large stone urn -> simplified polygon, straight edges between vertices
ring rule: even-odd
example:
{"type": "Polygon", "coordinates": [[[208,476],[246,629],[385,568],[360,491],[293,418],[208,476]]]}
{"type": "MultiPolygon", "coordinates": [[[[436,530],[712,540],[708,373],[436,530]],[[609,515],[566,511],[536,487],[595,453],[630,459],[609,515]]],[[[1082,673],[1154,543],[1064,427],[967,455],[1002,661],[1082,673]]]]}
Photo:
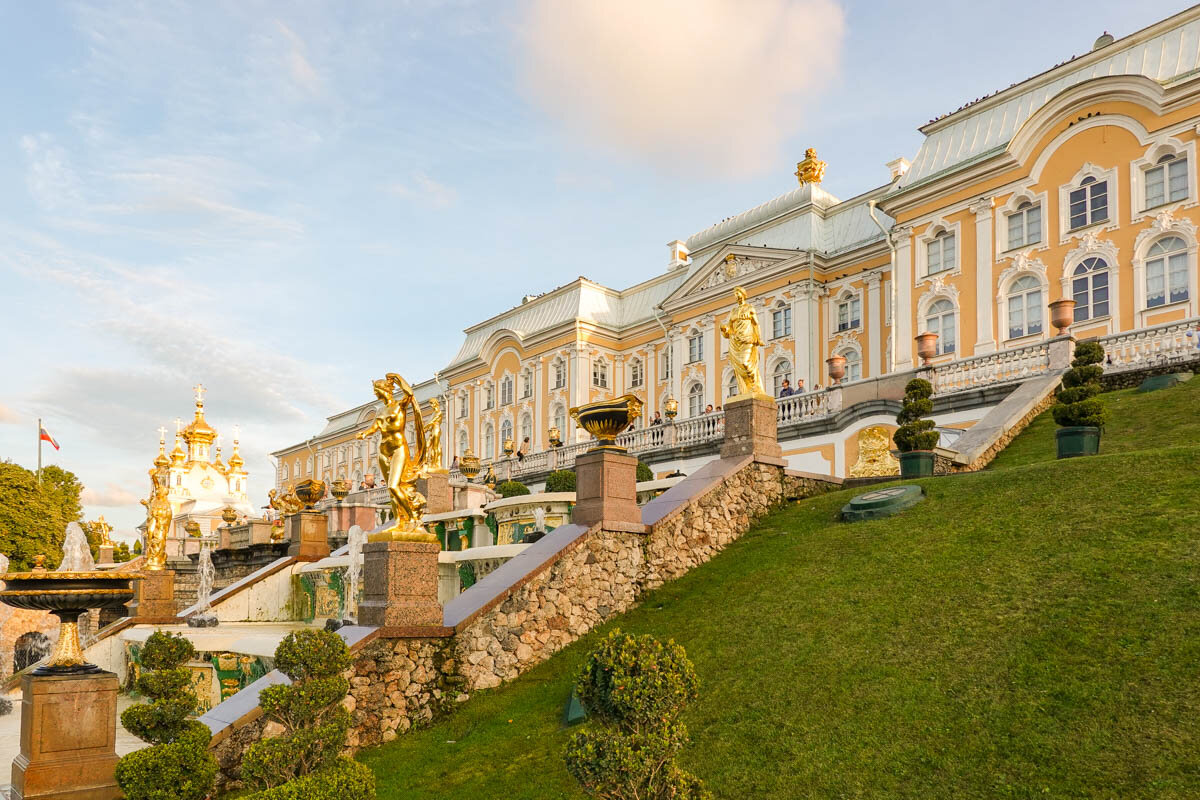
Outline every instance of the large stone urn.
{"type": "Polygon", "coordinates": [[[937,344],[938,334],[929,332],[925,332],[917,335],[915,339],[917,346],[917,354],[923,360],[923,364],[928,366],[933,358],[937,355],[937,344]]]}
{"type": "Polygon", "coordinates": [[[1061,336],[1066,334],[1073,322],[1073,313],[1076,302],[1072,299],[1065,298],[1049,303],[1050,319],[1051,324],[1058,329],[1057,334],[1061,336]]]}
{"type": "Polygon", "coordinates": [[[636,395],[627,394],[613,400],[593,402],[569,409],[569,414],[590,434],[597,440],[597,445],[591,449],[604,448],[624,449],[617,447],[615,439],[622,432],[631,426],[641,413],[644,404],[636,395]]]}
{"type": "Polygon", "coordinates": [[[833,384],[840,383],[846,373],[846,357],[839,355],[834,355],[826,360],[828,370],[828,374],[833,384]]]}

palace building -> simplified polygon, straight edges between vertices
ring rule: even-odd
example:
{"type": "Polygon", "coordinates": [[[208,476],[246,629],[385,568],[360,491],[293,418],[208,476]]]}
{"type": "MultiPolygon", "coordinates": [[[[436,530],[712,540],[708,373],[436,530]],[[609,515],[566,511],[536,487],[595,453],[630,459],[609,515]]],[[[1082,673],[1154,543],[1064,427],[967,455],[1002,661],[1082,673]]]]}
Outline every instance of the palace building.
{"type": "MultiPolygon", "coordinates": [[[[732,289],[742,285],[758,312],[764,343],[761,366],[768,390],[779,396],[785,380],[802,391],[779,399],[780,443],[792,467],[846,476],[858,454],[858,435],[869,426],[892,425],[895,413],[873,394],[880,378],[924,367],[941,401],[936,416],[947,446],[1000,403],[1004,381],[1049,370],[1048,349],[1055,337],[1048,304],[1071,299],[1070,336],[1099,337],[1112,359],[1139,358],[1194,327],[1197,314],[1197,135],[1200,130],[1200,6],[1119,40],[1103,35],[1091,51],[929,122],[916,156],[889,163],[890,182],[843,201],[820,186],[825,167],[811,150],[797,168],[798,187],[668,246],[668,262],[644,283],[617,290],[580,277],[466,329],[462,346],[423,395],[442,399],[444,458],[467,452],[504,464],[509,474],[534,484],[553,468],[570,465],[585,436],[567,415],[571,406],[633,392],[645,401],[645,417],[622,441],[658,472],[689,468],[715,454],[722,427],[721,405],[736,389],[719,329],[733,306],[732,289]],[[655,416],[677,405],[678,415],[670,425],[651,426],[655,416]],[[527,456],[519,462],[506,457],[505,442],[518,449],[527,440],[527,456]],[[919,359],[917,337],[923,333],[933,346],[919,359]],[[554,447],[552,428],[565,443],[554,447]]],[[[369,423],[370,407],[330,417],[329,448],[344,448],[353,431],[369,423]]],[[[369,468],[369,450],[333,462],[316,449],[317,476],[337,477],[342,465],[369,468]]],[[[279,485],[289,483],[300,445],[280,452],[279,485]]]]}

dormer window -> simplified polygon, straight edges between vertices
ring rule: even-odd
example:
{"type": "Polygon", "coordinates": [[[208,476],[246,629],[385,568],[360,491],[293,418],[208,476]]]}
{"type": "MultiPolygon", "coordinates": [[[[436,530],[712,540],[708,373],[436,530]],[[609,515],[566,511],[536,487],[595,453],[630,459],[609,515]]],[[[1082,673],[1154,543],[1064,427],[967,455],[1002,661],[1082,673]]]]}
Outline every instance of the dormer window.
{"type": "Polygon", "coordinates": [[[1147,209],[1173,202],[1186,199],[1189,193],[1188,162],[1186,155],[1168,154],[1159,159],[1156,165],[1145,170],[1144,184],[1145,188],[1145,205],[1147,209]]]}
{"type": "Polygon", "coordinates": [[[1018,205],[1017,210],[1007,215],[1008,235],[1008,249],[1014,249],[1038,243],[1042,240],[1042,211],[1040,203],[1036,203],[1027,200],[1018,205]]]}
{"type": "Polygon", "coordinates": [[[956,238],[953,232],[943,230],[936,234],[927,244],[927,274],[933,274],[954,269],[956,265],[956,238]]]}
{"type": "Polygon", "coordinates": [[[1081,181],[1079,188],[1072,190],[1069,195],[1069,229],[1073,231],[1108,220],[1108,180],[1099,180],[1090,176],[1081,181]]]}

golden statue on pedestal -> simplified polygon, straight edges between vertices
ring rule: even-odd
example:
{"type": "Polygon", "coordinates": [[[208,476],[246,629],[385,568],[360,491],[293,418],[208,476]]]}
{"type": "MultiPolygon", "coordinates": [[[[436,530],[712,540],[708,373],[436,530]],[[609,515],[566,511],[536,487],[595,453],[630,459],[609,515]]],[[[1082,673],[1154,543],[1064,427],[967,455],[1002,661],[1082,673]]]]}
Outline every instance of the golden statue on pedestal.
{"type": "Polygon", "coordinates": [[[425,426],[411,387],[399,374],[388,373],[384,379],[373,381],[375,395],[384,403],[383,413],[375,418],[367,429],[358,433],[356,438],[364,439],[377,432],[381,435],[378,457],[378,465],[390,497],[394,522],[388,528],[369,534],[369,541],[401,541],[439,543],[438,537],[425,529],[421,521],[426,503],[425,497],[416,490],[415,482],[426,474],[428,449],[425,426]],[[405,429],[411,421],[414,433],[414,442],[410,447],[405,429]]]}
{"type": "Polygon", "coordinates": [[[166,470],[152,469],[150,473],[152,488],[149,499],[140,501],[147,509],[147,516],[145,524],[145,556],[144,569],[155,571],[164,570],[166,561],[166,541],[173,517],[173,511],[168,498],[168,475],[166,470]]]}
{"type": "Polygon", "coordinates": [[[115,547],[114,543],[110,536],[114,526],[107,523],[103,515],[99,515],[99,519],[89,524],[97,535],[99,542],[99,546],[115,547]]]}
{"type": "Polygon", "coordinates": [[[851,478],[892,476],[901,474],[899,460],[890,452],[890,434],[887,429],[881,426],[874,426],[861,430],[858,436],[859,455],[857,460],[848,473],[851,478]]]}
{"type": "Polygon", "coordinates": [[[757,315],[746,299],[746,291],[741,287],[735,287],[734,292],[737,303],[728,320],[720,329],[723,337],[729,339],[728,357],[737,379],[738,393],[734,399],[751,396],[766,397],[759,365],[759,348],[763,346],[757,315]]]}
{"type": "Polygon", "coordinates": [[[424,426],[426,445],[425,470],[427,474],[437,474],[448,473],[448,469],[442,466],[441,425],[443,414],[440,404],[436,398],[431,398],[429,402],[432,409],[432,415],[429,420],[424,426]]]}

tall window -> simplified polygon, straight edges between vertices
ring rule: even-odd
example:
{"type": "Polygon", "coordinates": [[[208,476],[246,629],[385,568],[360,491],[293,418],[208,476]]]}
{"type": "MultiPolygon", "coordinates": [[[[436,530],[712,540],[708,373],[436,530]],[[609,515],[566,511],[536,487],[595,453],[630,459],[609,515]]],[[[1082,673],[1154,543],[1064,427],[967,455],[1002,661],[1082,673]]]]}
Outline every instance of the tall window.
{"type": "Polygon", "coordinates": [[[1080,322],[1109,315],[1109,272],[1107,263],[1101,258],[1091,257],[1081,262],[1074,270],[1072,280],[1072,295],[1076,304],[1074,310],[1074,322],[1080,322]]]}
{"type": "Polygon", "coordinates": [[[1070,192],[1069,197],[1069,226],[1071,230],[1082,228],[1108,219],[1108,204],[1107,181],[1099,181],[1093,177],[1087,177],[1081,182],[1080,187],[1070,192]]]}
{"type": "Polygon", "coordinates": [[[501,405],[510,405],[513,401],[513,380],[510,376],[506,376],[501,380],[500,387],[500,399],[501,405]]]}
{"type": "Polygon", "coordinates": [[[1032,276],[1026,275],[1014,281],[1010,288],[1007,300],[1008,318],[1008,338],[1014,338],[1041,333],[1043,329],[1042,293],[1040,283],[1032,276]]]}
{"type": "Polygon", "coordinates": [[[483,450],[482,457],[486,459],[490,459],[495,457],[495,448],[494,433],[492,424],[485,425],[483,441],[484,446],[483,450]]]}
{"type": "Polygon", "coordinates": [[[499,444],[501,448],[513,438],[513,429],[512,422],[506,419],[502,421],[500,431],[501,431],[499,444]]]}
{"type": "Polygon", "coordinates": [[[561,437],[566,435],[566,414],[565,409],[561,404],[554,407],[552,418],[552,425],[559,429],[561,437]]]}
{"type": "Polygon", "coordinates": [[[458,439],[458,453],[460,456],[465,455],[469,448],[467,431],[460,431],[458,439]]]}
{"type": "Polygon", "coordinates": [[[527,414],[522,416],[520,426],[520,433],[521,441],[517,443],[519,448],[525,439],[530,439],[532,443],[532,418],[527,414]]]}
{"type": "Polygon", "coordinates": [[[553,365],[554,389],[561,389],[565,387],[566,383],[566,364],[561,360],[556,360],[553,365]]]}
{"type": "Polygon", "coordinates": [[[943,230],[927,243],[927,273],[932,274],[953,269],[956,265],[956,249],[955,234],[943,230]]]}
{"type": "Polygon", "coordinates": [[[726,400],[735,396],[738,394],[738,386],[736,374],[731,373],[726,389],[726,400]]]}
{"type": "Polygon", "coordinates": [[[846,359],[845,368],[845,375],[842,382],[861,380],[862,372],[861,355],[856,349],[848,348],[839,353],[846,359]]]}
{"type": "Polygon", "coordinates": [[[1018,206],[1017,210],[1007,216],[1008,231],[1008,248],[1013,249],[1034,244],[1041,241],[1041,206],[1030,201],[1025,201],[1018,206]]]}
{"type": "Polygon", "coordinates": [[[533,375],[531,370],[527,370],[522,373],[522,398],[528,398],[532,396],[533,392],[533,375]]]}
{"type": "Polygon", "coordinates": [[[695,417],[701,415],[704,410],[704,396],[702,383],[696,382],[689,387],[688,394],[688,405],[689,417],[695,417]]]}
{"type": "Polygon", "coordinates": [[[1167,155],[1159,159],[1154,167],[1148,168],[1145,172],[1145,206],[1148,208],[1188,198],[1188,162],[1186,156],[1167,155]]]}
{"type": "Polygon", "coordinates": [[[956,324],[954,307],[950,301],[945,299],[939,299],[931,305],[926,315],[926,332],[938,334],[937,347],[937,353],[942,354],[953,353],[956,348],[956,324]]]}
{"type": "Polygon", "coordinates": [[[637,388],[643,386],[644,380],[644,370],[642,361],[639,359],[633,359],[630,363],[630,388],[637,388]]]}
{"type": "Polygon", "coordinates": [[[672,367],[673,369],[672,358],[672,348],[669,342],[662,352],[662,375],[663,379],[669,379],[673,376],[672,367]]]}
{"type": "Polygon", "coordinates": [[[298,479],[302,477],[300,462],[297,458],[294,464],[294,469],[293,474],[296,479],[298,479]]]}
{"type": "Polygon", "coordinates": [[[458,396],[458,415],[459,419],[467,417],[468,413],[468,403],[466,394],[463,393],[458,396]]]}
{"type": "Polygon", "coordinates": [[[1148,251],[1146,265],[1146,304],[1148,308],[1187,300],[1189,287],[1188,274],[1188,256],[1184,240],[1173,236],[1159,240],[1148,251]]]}
{"type": "Polygon", "coordinates": [[[495,401],[494,386],[489,383],[485,388],[485,409],[492,409],[495,405],[495,401]]]}
{"type": "Polygon", "coordinates": [[[837,310],[837,330],[842,331],[857,328],[861,325],[861,300],[857,297],[852,297],[838,303],[837,310]]]}
{"type": "Polygon", "coordinates": [[[687,343],[688,349],[688,363],[694,363],[702,360],[704,356],[703,349],[703,335],[698,333],[688,337],[687,343]]]}
{"type": "Polygon", "coordinates": [[[792,367],[790,361],[782,360],[775,365],[772,375],[774,396],[778,397],[782,389],[783,380],[787,380],[791,384],[792,372],[792,367]]]}
{"type": "Polygon", "coordinates": [[[772,312],[772,338],[776,339],[791,336],[792,332],[792,309],[788,306],[778,308],[772,312]]]}
{"type": "Polygon", "coordinates": [[[603,359],[599,358],[593,362],[593,372],[592,374],[593,386],[600,388],[608,388],[608,365],[603,359]]]}

